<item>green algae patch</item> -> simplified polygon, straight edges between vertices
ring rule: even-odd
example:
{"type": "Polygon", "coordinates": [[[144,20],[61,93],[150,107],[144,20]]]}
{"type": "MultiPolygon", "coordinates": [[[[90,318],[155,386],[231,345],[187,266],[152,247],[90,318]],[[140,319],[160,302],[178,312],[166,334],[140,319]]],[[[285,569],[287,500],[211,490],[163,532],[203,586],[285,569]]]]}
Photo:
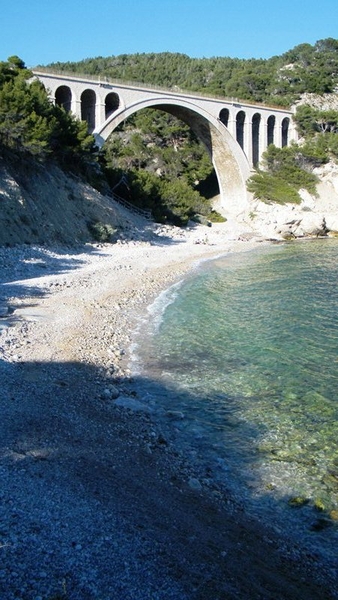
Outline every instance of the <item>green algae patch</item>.
{"type": "Polygon", "coordinates": [[[290,498],[288,501],[288,505],[293,508],[300,508],[307,505],[309,503],[309,499],[305,497],[301,496],[297,496],[290,498]]]}

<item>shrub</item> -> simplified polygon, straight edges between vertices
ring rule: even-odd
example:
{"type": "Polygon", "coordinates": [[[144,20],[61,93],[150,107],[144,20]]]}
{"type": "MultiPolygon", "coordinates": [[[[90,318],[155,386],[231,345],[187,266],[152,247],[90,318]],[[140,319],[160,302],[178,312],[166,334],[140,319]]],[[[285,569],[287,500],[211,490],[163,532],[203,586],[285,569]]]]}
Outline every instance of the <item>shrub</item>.
{"type": "Polygon", "coordinates": [[[222,215],[216,211],[215,210],[211,210],[206,216],[207,219],[213,223],[222,223],[227,221],[227,219],[222,215]]]}
{"type": "Polygon", "coordinates": [[[103,243],[107,242],[111,242],[113,237],[117,230],[112,227],[111,225],[107,224],[97,221],[92,221],[87,224],[88,229],[94,239],[99,242],[103,243]]]}
{"type": "Polygon", "coordinates": [[[258,172],[250,178],[247,184],[248,191],[252,192],[255,198],[259,199],[267,203],[275,203],[282,204],[291,203],[298,204],[301,202],[301,198],[297,190],[291,185],[283,179],[274,175],[272,175],[266,172],[258,172]]]}
{"type": "Polygon", "coordinates": [[[308,190],[311,194],[316,194],[316,184],[319,178],[310,171],[314,165],[319,164],[326,161],[326,156],[320,144],[317,148],[307,143],[304,150],[295,143],[288,147],[280,148],[270,145],[267,150],[263,155],[263,164],[267,170],[265,171],[258,171],[248,180],[247,187],[249,191],[253,193],[255,197],[269,203],[275,202],[280,204],[291,203],[299,204],[301,200],[299,193],[300,188],[308,190]]]}

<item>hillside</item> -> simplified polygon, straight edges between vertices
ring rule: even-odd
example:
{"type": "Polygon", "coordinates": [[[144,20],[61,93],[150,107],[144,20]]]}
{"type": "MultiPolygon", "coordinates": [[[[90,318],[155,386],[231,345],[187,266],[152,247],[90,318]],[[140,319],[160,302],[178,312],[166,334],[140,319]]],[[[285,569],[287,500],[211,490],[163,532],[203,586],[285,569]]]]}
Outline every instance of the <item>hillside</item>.
{"type": "MultiPolygon", "coordinates": [[[[301,202],[301,188],[314,197],[319,179],[316,170],[330,163],[335,164],[338,159],[338,105],[337,101],[338,77],[338,41],[331,38],[313,44],[301,44],[282,55],[266,60],[257,59],[243,60],[226,57],[217,57],[209,59],[195,59],[178,53],[139,54],[92,58],[75,63],[54,63],[51,67],[62,72],[68,71],[112,79],[128,80],[210,94],[291,107],[294,111],[301,142],[298,146],[276,150],[270,147],[270,156],[260,166],[262,171],[254,175],[248,183],[248,189],[258,198],[267,202],[296,204],[301,202]]],[[[132,201],[152,209],[156,219],[167,218],[176,224],[185,224],[194,211],[207,215],[207,199],[217,194],[217,184],[211,163],[203,147],[180,122],[162,112],[148,109],[134,115],[121,125],[106,143],[102,155],[107,168],[107,177],[113,187],[119,184],[122,174],[128,178],[128,192],[132,201]]]]}
{"type": "Polygon", "coordinates": [[[104,57],[88,58],[79,62],[55,63],[48,66],[60,71],[66,71],[150,84],[173,88],[179,88],[216,95],[232,97],[259,102],[265,102],[283,105],[290,105],[304,92],[324,94],[336,91],[338,84],[338,40],[331,38],[317,41],[313,46],[304,42],[280,56],[275,56],[269,59],[242,59],[226,57],[218,57],[198,59],[177,53],[145,53],[104,57]]]}
{"type": "Polygon", "coordinates": [[[128,231],[132,228],[135,235],[141,236],[145,223],[143,219],[134,215],[107,196],[103,195],[74,175],[66,174],[57,166],[50,164],[46,166],[30,162],[23,165],[13,164],[0,158],[0,245],[31,244],[47,244],[70,245],[81,244],[95,240],[95,226],[99,232],[106,232],[108,236],[100,235],[103,241],[113,240],[128,235],[128,231]]]}
{"type": "MultiPolygon", "coordinates": [[[[95,237],[104,241],[113,241],[127,239],[147,239],[147,230],[151,227],[147,221],[119,205],[112,198],[101,193],[74,175],[66,174],[57,166],[32,165],[17,168],[0,158],[0,246],[10,246],[22,244],[57,245],[73,246],[95,241],[95,237]]],[[[314,235],[321,229],[324,219],[331,234],[338,231],[338,165],[329,164],[316,170],[319,180],[317,197],[303,191],[301,205],[282,205],[268,204],[249,195],[247,209],[240,214],[231,214],[217,205],[217,197],[215,197],[215,208],[225,213],[228,220],[224,228],[238,235],[257,236],[277,239],[299,237],[314,235]]]]}

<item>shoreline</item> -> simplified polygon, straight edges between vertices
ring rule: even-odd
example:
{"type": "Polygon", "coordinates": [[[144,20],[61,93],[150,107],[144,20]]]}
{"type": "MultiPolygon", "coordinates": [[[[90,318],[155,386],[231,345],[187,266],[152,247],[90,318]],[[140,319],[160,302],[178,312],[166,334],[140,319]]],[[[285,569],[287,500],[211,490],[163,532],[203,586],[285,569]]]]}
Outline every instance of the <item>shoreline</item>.
{"type": "Polygon", "coordinates": [[[4,416],[4,431],[2,453],[4,517],[3,556],[2,598],[47,598],[58,593],[65,598],[128,598],[142,600],[149,596],[163,600],[208,600],[215,598],[286,600],[290,598],[327,600],[338,597],[331,580],[315,556],[301,557],[301,549],[276,538],[273,529],[258,522],[220,488],[194,471],[188,461],[170,443],[151,413],[143,408],[129,380],[128,362],[132,336],[137,320],[156,297],[201,262],[233,252],[248,251],[257,247],[257,241],[239,241],[223,227],[208,229],[201,227],[185,233],[163,226],[142,242],[127,241],[113,246],[88,247],[88,252],[57,251],[33,247],[0,250],[0,267],[8,281],[14,268],[16,277],[1,287],[1,321],[13,326],[0,330],[0,356],[4,370],[1,409],[4,416]],[[45,559],[50,549],[54,551],[52,564],[45,559]],[[20,517],[10,525],[14,508],[20,517]]]}

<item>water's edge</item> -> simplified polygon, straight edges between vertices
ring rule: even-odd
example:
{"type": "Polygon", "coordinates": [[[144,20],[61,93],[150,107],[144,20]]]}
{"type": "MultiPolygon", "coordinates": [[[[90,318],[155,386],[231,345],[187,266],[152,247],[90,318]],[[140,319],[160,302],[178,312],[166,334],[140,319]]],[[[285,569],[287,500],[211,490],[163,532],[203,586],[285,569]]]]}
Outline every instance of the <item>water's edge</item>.
{"type": "MultiPolygon", "coordinates": [[[[280,256],[284,246],[273,247],[269,246],[250,252],[250,259],[246,254],[226,255],[199,265],[183,279],[163,291],[150,306],[147,314],[140,322],[134,337],[132,368],[134,374],[142,378],[143,386],[141,392],[143,399],[164,423],[175,442],[192,460],[203,466],[206,472],[220,485],[227,489],[260,519],[269,521],[281,532],[292,535],[322,554],[329,563],[334,563],[336,559],[333,547],[338,538],[336,523],[327,524],[330,520],[326,507],[327,499],[319,497],[308,502],[309,491],[307,484],[289,489],[281,481],[284,477],[289,478],[295,476],[294,466],[283,454],[283,447],[276,447],[280,454],[276,454],[273,464],[265,456],[276,450],[273,432],[261,434],[259,458],[254,467],[240,449],[242,432],[238,436],[237,432],[243,425],[243,412],[239,414],[227,411],[224,405],[239,399],[227,389],[214,387],[209,394],[199,385],[198,378],[193,381],[178,383],[177,364],[170,364],[171,359],[167,357],[163,364],[161,354],[151,346],[163,323],[163,319],[168,310],[175,311],[175,303],[184,289],[213,268],[219,269],[219,263],[223,261],[234,271],[244,267],[239,265],[246,261],[250,263],[258,257],[280,256]],[[210,403],[217,401],[222,407],[225,426],[216,425],[224,438],[224,430],[231,435],[237,449],[234,454],[228,446],[225,453],[219,436],[210,441],[209,422],[198,415],[198,396],[210,403]],[[293,499],[299,499],[298,511],[290,507],[293,499]],[[243,482],[238,477],[239,469],[244,473],[243,482]],[[260,472],[260,480],[257,484],[257,465],[260,472]]],[[[179,352],[179,370],[190,374],[193,368],[188,360],[187,364],[179,352]]],[[[290,388],[287,399],[288,405],[287,410],[297,410],[297,398],[293,398],[290,388]]],[[[247,368],[231,356],[230,371],[247,368]]],[[[249,439],[254,439],[245,422],[244,427],[249,439]]],[[[329,509],[335,511],[336,505],[331,503],[329,509]]],[[[263,403],[259,410],[266,410],[267,405],[263,403]]],[[[258,396],[262,396],[262,389],[258,389],[258,396]]],[[[198,366],[201,375],[204,371],[198,366]]],[[[203,359],[200,355],[200,364],[203,359]]]]}

